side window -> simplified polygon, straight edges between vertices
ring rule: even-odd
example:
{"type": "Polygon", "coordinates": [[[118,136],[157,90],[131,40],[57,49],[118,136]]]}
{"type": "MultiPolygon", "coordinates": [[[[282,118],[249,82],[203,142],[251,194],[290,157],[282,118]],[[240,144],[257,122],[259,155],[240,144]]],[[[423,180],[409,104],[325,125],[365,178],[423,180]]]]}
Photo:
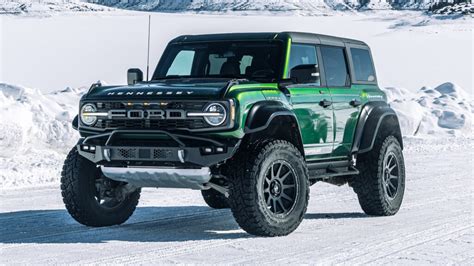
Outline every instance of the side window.
{"type": "MultiPolygon", "coordinates": [[[[312,64],[318,64],[317,59],[316,51],[316,47],[312,45],[298,44],[292,44],[290,54],[290,58],[288,67],[288,71],[290,72],[292,68],[299,65],[312,64]]],[[[320,81],[317,81],[319,82],[318,83],[314,85],[320,85],[320,81]]],[[[290,73],[288,73],[288,76],[290,76],[290,73]]]]}
{"type": "Polygon", "coordinates": [[[322,58],[324,65],[327,87],[340,87],[348,85],[347,83],[349,75],[348,74],[346,61],[344,52],[344,48],[338,47],[334,47],[322,46],[321,48],[322,58]]]}
{"type": "Polygon", "coordinates": [[[368,50],[364,49],[351,48],[351,52],[352,60],[354,66],[355,78],[357,81],[366,82],[371,82],[375,81],[375,73],[373,64],[368,50]]]}
{"type": "Polygon", "coordinates": [[[189,50],[182,50],[177,54],[172,63],[166,75],[168,76],[173,75],[177,75],[182,76],[191,75],[191,72],[194,59],[195,51],[189,50]]]}

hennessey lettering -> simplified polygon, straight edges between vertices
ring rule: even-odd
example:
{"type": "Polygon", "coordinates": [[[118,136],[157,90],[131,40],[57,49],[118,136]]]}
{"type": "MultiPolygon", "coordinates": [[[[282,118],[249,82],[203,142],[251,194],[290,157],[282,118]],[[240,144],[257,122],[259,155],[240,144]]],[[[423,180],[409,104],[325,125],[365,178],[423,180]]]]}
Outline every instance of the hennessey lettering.
{"type": "Polygon", "coordinates": [[[171,91],[150,91],[146,92],[140,91],[134,92],[136,91],[128,91],[124,92],[108,92],[107,95],[110,96],[119,96],[123,95],[128,96],[146,96],[165,95],[189,95],[193,94],[193,91],[175,91],[177,92],[171,91]]]}

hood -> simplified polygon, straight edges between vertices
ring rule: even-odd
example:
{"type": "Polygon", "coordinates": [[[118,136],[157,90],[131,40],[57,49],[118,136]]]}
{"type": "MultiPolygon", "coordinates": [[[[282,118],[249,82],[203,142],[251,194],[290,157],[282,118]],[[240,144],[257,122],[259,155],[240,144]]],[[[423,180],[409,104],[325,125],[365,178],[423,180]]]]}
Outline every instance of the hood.
{"type": "Polygon", "coordinates": [[[85,95],[83,99],[90,100],[125,100],[146,100],[169,99],[215,99],[221,97],[228,85],[227,81],[215,81],[211,82],[162,82],[140,83],[134,85],[122,86],[102,86],[92,89],[89,93],[85,95]]]}

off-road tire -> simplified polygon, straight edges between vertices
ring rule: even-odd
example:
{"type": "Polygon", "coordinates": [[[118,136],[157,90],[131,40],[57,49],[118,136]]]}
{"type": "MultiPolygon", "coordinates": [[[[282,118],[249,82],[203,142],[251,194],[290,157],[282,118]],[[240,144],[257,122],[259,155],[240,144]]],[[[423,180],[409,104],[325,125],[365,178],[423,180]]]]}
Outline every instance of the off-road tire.
{"type": "Polygon", "coordinates": [[[309,183],[307,170],[304,159],[299,150],[289,142],[281,140],[270,140],[272,141],[261,142],[238,155],[230,173],[229,203],[234,217],[242,229],[251,234],[259,236],[280,236],[287,235],[292,232],[298,227],[305,215],[309,198],[309,183]],[[296,194],[292,209],[285,217],[276,217],[270,210],[265,201],[265,196],[262,196],[264,183],[267,169],[276,161],[283,161],[289,164],[293,168],[299,188],[299,194],[296,194]]]}
{"type": "Polygon", "coordinates": [[[95,185],[95,181],[97,177],[102,175],[101,170],[96,165],[79,155],[76,148],[73,148],[68,155],[64,164],[61,175],[61,188],[63,201],[69,214],[78,222],[84,225],[98,227],[115,225],[124,223],[133,213],[139,201],[140,193],[139,189],[129,194],[116,206],[109,208],[105,208],[100,205],[94,197],[96,189],[95,185]]]}
{"type": "Polygon", "coordinates": [[[211,188],[212,189],[205,190],[201,190],[201,193],[204,200],[209,207],[216,209],[222,209],[229,208],[229,206],[228,199],[221,193],[211,188]]]}
{"type": "Polygon", "coordinates": [[[386,136],[382,135],[377,137],[372,150],[359,156],[357,160],[357,168],[361,171],[359,175],[354,177],[352,187],[357,194],[360,205],[364,212],[369,215],[380,216],[388,216],[396,214],[400,208],[403,199],[405,186],[405,166],[401,146],[397,139],[393,135],[386,136]],[[397,161],[398,165],[398,172],[399,180],[397,184],[397,192],[393,198],[388,197],[384,185],[384,163],[388,154],[392,154],[397,161]]]}

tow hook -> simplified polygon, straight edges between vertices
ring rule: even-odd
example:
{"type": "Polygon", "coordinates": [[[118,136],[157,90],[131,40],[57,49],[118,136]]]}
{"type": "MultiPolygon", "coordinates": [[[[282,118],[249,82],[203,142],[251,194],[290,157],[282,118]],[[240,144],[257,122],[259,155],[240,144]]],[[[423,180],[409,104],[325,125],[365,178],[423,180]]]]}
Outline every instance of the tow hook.
{"type": "Polygon", "coordinates": [[[105,159],[109,162],[111,161],[110,154],[110,149],[107,149],[107,148],[103,150],[103,155],[105,159]]]}
{"type": "Polygon", "coordinates": [[[178,157],[181,163],[185,163],[185,151],[180,149],[179,151],[178,149],[178,157]]]}

